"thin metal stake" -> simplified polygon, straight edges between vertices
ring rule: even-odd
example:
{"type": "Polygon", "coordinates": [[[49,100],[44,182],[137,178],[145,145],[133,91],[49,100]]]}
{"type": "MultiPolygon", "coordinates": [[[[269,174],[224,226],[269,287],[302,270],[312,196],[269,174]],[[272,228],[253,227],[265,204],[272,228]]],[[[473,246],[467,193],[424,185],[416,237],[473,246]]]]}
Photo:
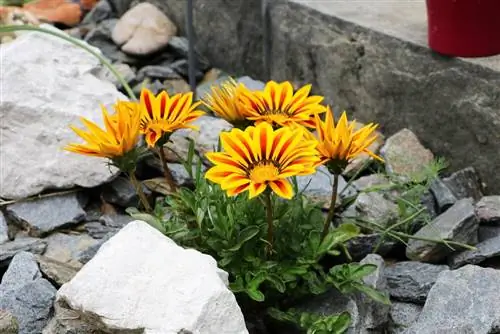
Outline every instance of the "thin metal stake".
{"type": "Polygon", "coordinates": [[[270,36],[269,13],[268,0],[261,0],[261,15],[263,30],[263,59],[264,71],[265,81],[270,80],[271,72],[271,65],[270,42],[270,36]]]}
{"type": "Polygon", "coordinates": [[[194,37],[193,14],[193,0],[187,0],[186,13],[186,29],[188,41],[188,72],[189,82],[191,89],[193,93],[193,99],[196,99],[196,75],[195,77],[196,69],[196,65],[194,47],[194,37]]]}

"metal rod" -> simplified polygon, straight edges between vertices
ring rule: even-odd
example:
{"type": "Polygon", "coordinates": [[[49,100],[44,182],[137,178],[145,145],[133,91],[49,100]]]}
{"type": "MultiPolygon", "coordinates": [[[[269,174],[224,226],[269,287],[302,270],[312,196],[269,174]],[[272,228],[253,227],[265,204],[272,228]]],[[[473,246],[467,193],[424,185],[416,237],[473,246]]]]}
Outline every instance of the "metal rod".
{"type": "Polygon", "coordinates": [[[193,93],[193,99],[196,99],[196,75],[195,77],[196,69],[196,65],[194,47],[194,37],[193,14],[193,0],[187,0],[186,13],[186,29],[188,41],[188,70],[189,84],[193,93]]]}
{"type": "Polygon", "coordinates": [[[264,72],[265,80],[270,80],[271,74],[271,64],[270,41],[270,34],[269,13],[268,0],[261,0],[261,15],[263,30],[263,58],[264,72]]]}

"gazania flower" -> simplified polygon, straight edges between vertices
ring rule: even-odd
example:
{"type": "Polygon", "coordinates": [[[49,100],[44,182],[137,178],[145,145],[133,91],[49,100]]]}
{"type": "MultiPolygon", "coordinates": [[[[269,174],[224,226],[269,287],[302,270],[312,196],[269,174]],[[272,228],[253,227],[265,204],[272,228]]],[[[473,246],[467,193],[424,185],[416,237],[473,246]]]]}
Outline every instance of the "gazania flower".
{"type": "Polygon", "coordinates": [[[119,101],[114,107],[116,111],[115,115],[110,115],[104,106],[101,106],[105,128],[104,130],[94,123],[84,118],[81,118],[82,123],[88,128],[88,132],[72,126],[70,127],[75,133],[87,142],[86,144],[77,144],[73,143],[66,146],[65,149],[72,152],[90,156],[101,157],[105,157],[114,160],[120,159],[135,149],[139,139],[139,130],[140,114],[137,109],[135,112],[130,112],[133,105],[125,101],[119,101]]]}
{"type": "Polygon", "coordinates": [[[320,160],[319,164],[327,163],[327,167],[336,173],[340,173],[347,165],[351,160],[361,153],[366,153],[374,158],[383,161],[380,157],[373,153],[367,148],[378,138],[374,132],[379,125],[371,123],[355,131],[356,124],[353,120],[349,125],[345,111],[341,116],[336,126],[335,125],[331,109],[328,106],[324,122],[316,115],[316,129],[318,137],[318,144],[317,149],[320,156],[320,160]]]}
{"type": "Polygon", "coordinates": [[[307,85],[301,88],[295,93],[293,87],[290,82],[278,83],[274,81],[269,81],[266,85],[263,91],[251,91],[247,89],[241,94],[241,101],[244,103],[247,119],[255,121],[256,125],[262,122],[267,122],[275,126],[286,126],[298,124],[313,128],[314,126],[314,114],[325,112],[325,107],[320,104],[324,98],[320,96],[309,96],[311,85],[307,85]]]}
{"type": "Polygon", "coordinates": [[[197,129],[197,127],[189,124],[205,113],[196,109],[202,102],[193,102],[193,93],[189,93],[177,94],[170,97],[164,90],[156,98],[152,92],[144,88],[141,93],[140,99],[141,115],[140,129],[141,133],[145,134],[145,140],[149,147],[154,147],[160,140],[160,144],[163,144],[171,133],[178,129],[187,128],[197,129]]]}
{"type": "Polygon", "coordinates": [[[214,114],[235,125],[245,123],[246,117],[245,109],[241,102],[240,97],[245,87],[242,83],[238,84],[233,78],[229,78],[228,80],[219,85],[215,85],[211,87],[211,92],[205,95],[202,100],[203,104],[213,111],[214,114]]]}
{"type": "Polygon", "coordinates": [[[269,123],[260,123],[254,127],[250,126],[243,131],[235,128],[220,135],[223,152],[208,153],[207,158],[215,165],[206,174],[206,178],[213,182],[220,184],[222,189],[227,191],[228,195],[233,196],[248,190],[250,198],[258,196],[269,186],[278,196],[289,199],[293,196],[293,189],[287,178],[292,176],[311,174],[315,172],[314,164],[318,161],[317,152],[314,147],[318,144],[315,140],[305,140],[304,135],[304,129],[284,127],[274,131],[269,123]]]}

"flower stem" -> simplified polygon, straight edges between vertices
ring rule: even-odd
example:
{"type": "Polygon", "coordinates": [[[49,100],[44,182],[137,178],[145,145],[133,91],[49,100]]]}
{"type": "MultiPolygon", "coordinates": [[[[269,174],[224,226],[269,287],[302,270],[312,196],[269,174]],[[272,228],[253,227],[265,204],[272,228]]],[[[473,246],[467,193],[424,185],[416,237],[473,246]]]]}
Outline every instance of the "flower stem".
{"type": "Polygon", "coordinates": [[[158,153],[160,158],[164,173],[164,176],[170,189],[172,192],[176,192],[177,188],[177,186],[174,179],[172,174],[168,166],[167,161],[163,147],[159,147],[158,149],[158,153]]]}
{"type": "Polygon", "coordinates": [[[273,211],[271,197],[271,192],[267,190],[264,193],[264,200],[266,208],[267,226],[268,224],[267,239],[268,244],[267,247],[267,251],[268,255],[271,255],[272,250],[273,246],[273,211]]]}
{"type": "Polygon", "coordinates": [[[324,224],[322,235],[322,240],[325,238],[328,233],[330,225],[334,215],[335,208],[337,197],[338,188],[339,174],[334,174],[334,181],[332,189],[331,201],[328,213],[326,218],[324,224]]]}
{"type": "Polygon", "coordinates": [[[142,204],[147,212],[150,213],[152,212],[152,209],[148,201],[146,196],[143,191],[141,185],[137,179],[134,172],[130,172],[129,174],[130,180],[133,186],[134,186],[142,204]]]}

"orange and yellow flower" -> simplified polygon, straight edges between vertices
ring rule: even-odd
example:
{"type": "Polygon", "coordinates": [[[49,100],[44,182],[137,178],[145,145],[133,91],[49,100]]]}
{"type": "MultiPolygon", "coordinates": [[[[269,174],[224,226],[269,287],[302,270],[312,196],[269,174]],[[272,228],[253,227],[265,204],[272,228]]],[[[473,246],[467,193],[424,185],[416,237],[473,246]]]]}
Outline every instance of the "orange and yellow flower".
{"type": "Polygon", "coordinates": [[[337,124],[335,125],[333,114],[329,106],[327,108],[325,121],[323,121],[316,115],[316,130],[318,138],[318,144],[317,148],[320,158],[319,164],[326,164],[337,173],[344,169],[350,161],[360,154],[365,153],[374,158],[383,161],[380,157],[369,150],[369,146],[377,139],[377,134],[374,133],[378,125],[371,123],[357,130],[355,120],[349,123],[345,112],[343,112],[337,124]]]}
{"type": "Polygon", "coordinates": [[[299,175],[307,175],[315,172],[315,165],[318,160],[316,148],[317,140],[305,140],[304,128],[293,128],[285,127],[274,130],[270,124],[264,122],[247,128],[243,131],[235,128],[220,135],[223,151],[207,153],[207,158],[215,165],[206,172],[206,178],[213,182],[220,184],[222,189],[226,191],[229,196],[233,196],[248,190],[250,199],[264,192],[268,186],[279,196],[288,199],[293,196],[293,189],[288,177],[299,175]]]}
{"type": "Polygon", "coordinates": [[[251,91],[245,87],[240,99],[245,107],[246,118],[253,121],[257,124],[264,122],[269,123],[274,126],[292,126],[297,124],[312,128],[315,128],[314,115],[325,111],[325,107],[321,103],[324,97],[318,96],[310,96],[311,85],[304,86],[295,92],[291,83],[287,82],[278,83],[274,81],[269,81],[265,86],[264,91],[251,91]]]}
{"type": "Polygon", "coordinates": [[[203,104],[213,111],[214,114],[233,124],[233,125],[243,123],[246,119],[246,115],[244,106],[242,103],[240,97],[245,88],[242,83],[237,83],[233,78],[229,78],[228,80],[219,85],[215,85],[211,87],[211,92],[205,95],[202,99],[203,104]]]}
{"type": "Polygon", "coordinates": [[[138,108],[126,101],[119,101],[114,107],[116,114],[110,115],[104,106],[101,105],[105,129],[103,129],[96,124],[82,117],[80,121],[88,128],[88,132],[72,126],[70,127],[76,134],[87,142],[86,144],[78,144],[72,143],[66,146],[65,150],[76,153],[90,156],[101,157],[112,159],[120,158],[126,155],[131,151],[135,149],[139,139],[139,132],[140,114],[138,108]],[[133,108],[136,108],[134,112],[133,108]]]}
{"type": "Polygon", "coordinates": [[[141,115],[140,130],[145,136],[146,143],[150,147],[154,147],[160,139],[165,140],[165,136],[168,136],[176,130],[186,128],[197,129],[197,127],[189,124],[205,113],[197,109],[202,102],[193,102],[193,95],[191,92],[178,94],[170,96],[164,90],[156,96],[150,91],[144,88],[141,92],[140,101],[141,115]]]}

